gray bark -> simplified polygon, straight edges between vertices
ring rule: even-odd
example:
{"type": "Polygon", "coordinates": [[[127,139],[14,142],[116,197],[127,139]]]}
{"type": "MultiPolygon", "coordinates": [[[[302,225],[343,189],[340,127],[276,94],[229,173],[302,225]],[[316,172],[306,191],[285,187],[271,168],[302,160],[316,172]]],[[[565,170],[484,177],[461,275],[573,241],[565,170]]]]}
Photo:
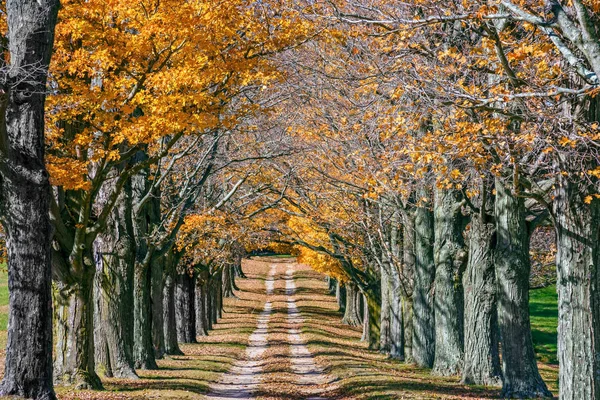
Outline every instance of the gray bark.
{"type": "Polygon", "coordinates": [[[392,268],[389,262],[386,262],[386,265],[380,268],[380,274],[381,278],[380,282],[381,290],[381,302],[380,325],[380,352],[389,354],[391,347],[391,335],[392,313],[393,293],[394,289],[391,274],[387,272],[392,268]]]}
{"type": "Polygon", "coordinates": [[[407,362],[414,362],[412,349],[413,339],[413,291],[415,260],[415,217],[414,213],[409,211],[404,214],[403,219],[403,232],[402,251],[404,282],[402,289],[401,305],[402,309],[403,341],[404,360],[407,362]]]}
{"type": "Polygon", "coordinates": [[[365,342],[370,343],[371,339],[370,335],[371,333],[369,325],[371,316],[370,316],[368,304],[366,298],[363,298],[362,305],[363,310],[362,333],[361,341],[365,342]]]}
{"type": "Polygon", "coordinates": [[[222,297],[226,298],[230,298],[235,297],[233,281],[235,275],[233,272],[233,265],[227,264],[223,267],[222,276],[222,297]]]}
{"type": "Polygon", "coordinates": [[[58,283],[59,289],[56,296],[56,315],[55,320],[57,324],[54,357],[54,378],[57,383],[72,385],[77,389],[102,389],[102,384],[95,371],[93,329],[93,286],[95,270],[91,268],[87,268],[77,284],[68,286],[58,283]]]}
{"type": "MultiPolygon", "coordinates": [[[[414,363],[421,367],[431,368],[434,362],[435,348],[435,324],[433,290],[435,272],[433,248],[434,240],[434,220],[432,211],[425,204],[417,207],[415,217],[415,259],[413,301],[413,315],[412,356],[414,363]]],[[[429,191],[421,189],[419,198],[431,198],[429,191]]]]}
{"type": "MultiPolygon", "coordinates": [[[[462,383],[482,385],[501,385],[501,370],[499,356],[499,346],[496,294],[496,282],[493,259],[496,239],[494,222],[488,217],[487,203],[485,199],[487,192],[479,196],[485,198],[481,203],[479,212],[473,212],[469,234],[469,257],[467,267],[463,279],[465,302],[465,326],[464,365],[462,375],[462,383]]],[[[487,189],[483,188],[482,193],[487,189]]]]}
{"type": "Polygon", "coordinates": [[[164,324],[163,295],[166,255],[152,261],[151,268],[151,296],[152,318],[152,336],[155,358],[158,359],[162,359],[166,351],[165,349],[164,334],[164,324]]]}
{"type": "Polygon", "coordinates": [[[177,337],[179,343],[196,343],[194,302],[195,280],[187,272],[182,274],[177,275],[175,294],[175,303],[176,317],[177,337]]]}
{"type": "MultiPolygon", "coordinates": [[[[95,298],[95,316],[94,331],[96,366],[97,371],[105,376],[134,379],[138,377],[134,369],[133,356],[133,275],[135,252],[135,244],[133,238],[133,228],[131,220],[131,188],[125,187],[120,196],[108,219],[105,230],[97,236],[94,246],[96,270],[94,294],[95,298]]],[[[108,182],[100,191],[98,198],[101,203],[105,201],[106,196],[114,189],[108,182]]]]}
{"type": "Polygon", "coordinates": [[[11,395],[39,399],[56,399],[52,384],[52,309],[51,286],[51,245],[52,231],[49,218],[50,198],[50,186],[44,160],[44,112],[47,72],[52,50],[56,20],[59,2],[54,0],[7,0],[6,6],[10,63],[4,91],[7,95],[0,99],[0,213],[7,237],[8,263],[9,321],[4,375],[0,388],[0,395],[11,395]]]}
{"type": "Polygon", "coordinates": [[[196,334],[198,336],[207,336],[209,332],[208,316],[207,312],[208,308],[206,303],[208,302],[208,291],[207,272],[202,271],[197,277],[195,287],[195,312],[196,334]]]}
{"type": "Polygon", "coordinates": [[[513,195],[509,189],[505,187],[501,179],[497,177],[495,186],[497,194],[495,205],[495,212],[497,235],[497,244],[494,258],[498,295],[498,319],[502,352],[503,396],[526,398],[551,396],[538,371],[531,335],[529,311],[529,278],[530,272],[529,237],[525,219],[525,209],[523,199],[513,195]]]}
{"type": "Polygon", "coordinates": [[[559,301],[558,349],[559,367],[559,398],[567,400],[576,400],[600,399],[600,276],[599,272],[600,260],[600,201],[594,199],[589,205],[584,203],[581,189],[566,177],[559,175],[554,206],[554,213],[556,218],[557,252],[556,260],[558,276],[557,288],[559,301]]]}
{"type": "Polygon", "coordinates": [[[435,314],[435,355],[433,369],[434,374],[446,376],[458,374],[462,371],[463,357],[463,315],[464,309],[462,279],[467,257],[463,236],[464,222],[461,210],[461,195],[459,191],[436,188],[435,192],[434,217],[435,240],[434,245],[435,277],[435,292],[434,296],[435,314]]]}
{"type": "MultiPolygon", "coordinates": [[[[135,367],[139,369],[158,369],[155,358],[152,334],[151,277],[150,267],[153,260],[153,248],[149,243],[149,237],[156,219],[155,201],[144,204],[138,204],[146,195],[148,188],[149,169],[145,168],[131,178],[133,206],[133,222],[136,245],[136,253],[134,269],[134,315],[133,352],[135,367]]],[[[133,162],[144,162],[148,156],[142,151],[138,151],[133,162]]]]}
{"type": "Polygon", "coordinates": [[[357,304],[357,299],[359,295],[360,297],[360,292],[354,283],[348,282],[345,284],[346,292],[346,304],[343,318],[342,323],[352,326],[356,327],[361,325],[361,319],[360,315],[359,304],[357,304]]]}
{"type": "Polygon", "coordinates": [[[336,283],[336,300],[338,304],[339,310],[340,311],[344,312],[346,307],[346,290],[345,286],[341,284],[339,280],[337,280],[336,283]]]}
{"type": "MultiPolygon", "coordinates": [[[[183,354],[178,345],[176,323],[175,288],[175,283],[173,277],[173,271],[169,271],[169,264],[167,264],[167,271],[163,291],[163,326],[165,349],[165,354],[170,355],[181,355],[183,354]]],[[[172,257],[168,255],[167,260],[168,260],[172,257]]]]}

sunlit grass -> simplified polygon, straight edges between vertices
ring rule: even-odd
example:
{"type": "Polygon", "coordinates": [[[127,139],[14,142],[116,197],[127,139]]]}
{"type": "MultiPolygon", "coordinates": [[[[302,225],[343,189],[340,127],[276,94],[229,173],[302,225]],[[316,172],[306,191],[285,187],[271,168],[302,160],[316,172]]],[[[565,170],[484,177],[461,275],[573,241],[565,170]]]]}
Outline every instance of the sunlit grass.
{"type": "Polygon", "coordinates": [[[535,289],[530,291],[530,312],[531,318],[532,336],[537,356],[540,361],[552,364],[557,364],[557,335],[558,313],[556,286],[554,285],[540,289],[535,289]]]}

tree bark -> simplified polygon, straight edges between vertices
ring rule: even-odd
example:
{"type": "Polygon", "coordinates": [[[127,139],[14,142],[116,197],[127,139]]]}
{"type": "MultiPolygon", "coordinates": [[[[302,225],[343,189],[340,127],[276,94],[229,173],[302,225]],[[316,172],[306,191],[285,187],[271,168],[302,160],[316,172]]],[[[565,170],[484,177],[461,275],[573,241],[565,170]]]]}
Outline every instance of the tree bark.
{"type": "MultiPolygon", "coordinates": [[[[434,240],[434,221],[433,214],[426,203],[417,207],[415,217],[415,259],[413,301],[413,329],[412,354],[413,360],[419,367],[431,368],[434,362],[435,348],[435,324],[433,290],[435,272],[433,248],[434,240]]],[[[431,199],[430,192],[421,188],[419,198],[431,199]]]]}
{"type": "Polygon", "coordinates": [[[51,190],[45,165],[44,142],[44,113],[47,73],[53,46],[55,27],[59,2],[54,0],[7,0],[6,6],[10,63],[4,89],[6,93],[0,101],[0,213],[7,237],[8,264],[9,320],[4,376],[0,388],[0,395],[25,397],[39,399],[56,399],[52,384],[52,306],[51,283],[51,246],[52,232],[49,216],[51,190]]]}
{"type": "Polygon", "coordinates": [[[380,331],[381,296],[377,289],[366,290],[362,297],[364,307],[363,318],[363,325],[368,331],[363,333],[364,340],[368,342],[368,349],[375,350],[379,349],[380,331]]]}
{"type": "Polygon", "coordinates": [[[339,311],[344,312],[346,307],[346,288],[344,284],[343,286],[339,280],[337,280],[336,283],[336,300],[338,304],[339,311]]]}
{"type": "Polygon", "coordinates": [[[233,269],[233,265],[227,264],[223,267],[222,276],[222,294],[223,298],[231,298],[235,297],[233,281],[234,277],[233,269]]]}
{"type": "Polygon", "coordinates": [[[196,280],[195,291],[195,308],[196,336],[206,336],[209,334],[208,313],[207,314],[208,308],[207,304],[208,300],[208,271],[202,271],[198,276],[196,280]]]}
{"type": "Polygon", "coordinates": [[[495,210],[497,243],[495,257],[495,270],[498,293],[498,318],[502,351],[503,383],[502,395],[506,397],[530,398],[551,396],[538,371],[531,335],[529,311],[529,278],[530,272],[529,237],[525,219],[525,209],[523,199],[513,195],[509,189],[505,187],[501,179],[497,177],[495,187],[497,192],[495,210]]]}
{"type": "Polygon", "coordinates": [[[371,317],[369,314],[369,310],[368,303],[364,297],[362,304],[363,309],[362,334],[361,341],[365,342],[370,343],[371,339],[370,335],[371,333],[369,326],[371,317]]]}
{"type": "Polygon", "coordinates": [[[56,382],[73,386],[77,389],[102,389],[102,384],[95,371],[93,329],[93,286],[95,270],[90,268],[85,275],[81,277],[78,283],[67,287],[59,283],[59,290],[56,297],[56,321],[57,327],[56,332],[54,369],[56,382]]]}
{"type": "Polygon", "coordinates": [[[164,329],[164,322],[163,297],[162,299],[163,293],[165,270],[166,256],[162,256],[152,261],[151,268],[151,293],[152,325],[152,337],[155,359],[162,359],[166,353],[164,340],[165,336],[163,329],[164,329]]]}
{"type": "Polygon", "coordinates": [[[359,310],[357,306],[357,295],[361,295],[359,291],[355,284],[350,282],[345,283],[346,293],[346,304],[343,318],[341,323],[356,327],[361,325],[361,319],[359,314],[359,310]]]}
{"type": "Polygon", "coordinates": [[[600,399],[600,277],[599,273],[600,259],[600,201],[596,198],[589,204],[585,204],[581,188],[559,173],[554,208],[554,212],[556,220],[557,250],[556,260],[558,276],[557,286],[559,305],[558,344],[559,372],[559,398],[567,400],[583,399],[600,399]]]}
{"type": "Polygon", "coordinates": [[[177,276],[175,295],[177,337],[179,343],[195,343],[196,341],[194,303],[195,280],[186,272],[177,276]]]}
{"type": "MultiPolygon", "coordinates": [[[[133,353],[135,368],[140,369],[158,369],[155,358],[152,334],[151,274],[150,268],[154,259],[153,253],[154,249],[148,241],[153,227],[156,223],[156,210],[152,208],[157,206],[155,202],[150,202],[146,204],[139,204],[146,195],[148,190],[148,183],[149,169],[145,168],[131,178],[133,210],[132,218],[136,243],[136,253],[134,269],[134,314],[133,353]]],[[[146,160],[148,156],[144,151],[139,151],[134,158],[133,162],[141,162],[146,160]]]]}
{"type": "Polygon", "coordinates": [[[164,328],[163,326],[165,349],[165,354],[170,355],[183,355],[183,353],[178,346],[177,335],[177,330],[175,298],[175,283],[173,277],[173,271],[167,270],[163,291],[163,318],[164,328]]]}
{"type": "Polygon", "coordinates": [[[464,311],[462,277],[465,267],[467,255],[463,237],[464,222],[461,210],[461,195],[459,191],[436,188],[434,206],[434,252],[435,272],[434,293],[435,321],[435,352],[433,370],[435,374],[445,376],[455,375],[461,372],[463,362],[464,320],[464,311]]]}
{"type": "Polygon", "coordinates": [[[403,242],[402,240],[403,252],[402,256],[403,262],[403,272],[404,280],[403,280],[401,304],[402,310],[403,340],[404,360],[407,362],[413,362],[413,353],[412,349],[413,339],[413,300],[415,257],[415,216],[414,212],[408,211],[403,215],[403,242]]]}
{"type": "Polygon", "coordinates": [[[502,380],[498,345],[499,341],[496,296],[496,281],[494,268],[493,255],[496,240],[495,225],[487,215],[487,204],[484,200],[480,206],[480,212],[474,212],[472,216],[469,234],[469,254],[467,268],[463,277],[463,281],[465,301],[465,326],[464,365],[462,373],[462,383],[466,384],[487,385],[500,385],[502,380]]]}
{"type": "MultiPolygon", "coordinates": [[[[95,285],[94,291],[95,301],[94,333],[96,366],[97,372],[109,377],[136,379],[137,375],[134,370],[133,355],[133,276],[135,253],[135,243],[133,239],[133,228],[131,218],[131,188],[127,185],[121,193],[107,221],[105,230],[98,235],[94,243],[94,257],[96,266],[95,285]]],[[[107,200],[107,197],[115,188],[108,181],[101,189],[97,200],[103,207],[107,200]]]]}
{"type": "Polygon", "coordinates": [[[392,267],[390,262],[386,261],[384,266],[380,267],[380,274],[381,278],[380,282],[381,292],[380,332],[380,342],[379,351],[386,354],[390,353],[392,344],[391,344],[392,306],[394,289],[390,270],[392,267]]]}

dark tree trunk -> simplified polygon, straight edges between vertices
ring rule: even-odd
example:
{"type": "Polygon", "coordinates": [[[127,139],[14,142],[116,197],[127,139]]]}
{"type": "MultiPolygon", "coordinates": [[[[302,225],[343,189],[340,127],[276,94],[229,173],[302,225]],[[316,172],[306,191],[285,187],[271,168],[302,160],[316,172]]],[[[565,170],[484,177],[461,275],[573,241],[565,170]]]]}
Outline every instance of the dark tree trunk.
{"type": "Polygon", "coordinates": [[[469,254],[467,268],[463,277],[465,309],[465,327],[464,362],[462,376],[462,383],[482,385],[498,385],[502,382],[498,345],[499,341],[496,296],[496,284],[493,257],[496,242],[495,231],[495,225],[487,215],[487,202],[483,201],[479,206],[481,211],[472,214],[469,235],[469,254]]]}
{"type": "Polygon", "coordinates": [[[246,278],[246,276],[243,271],[242,267],[242,263],[240,259],[240,262],[235,264],[234,266],[235,274],[238,277],[244,279],[246,278]]]}
{"type": "Polygon", "coordinates": [[[346,288],[345,286],[341,284],[339,280],[337,280],[336,283],[336,300],[338,304],[339,310],[340,311],[344,312],[346,307],[346,288]]]}
{"type": "Polygon", "coordinates": [[[345,284],[346,294],[346,303],[344,315],[342,323],[352,326],[356,327],[361,325],[360,311],[357,305],[357,296],[361,294],[358,289],[354,283],[348,282],[345,284]]]}
{"type": "Polygon", "coordinates": [[[155,359],[161,359],[165,356],[164,327],[164,321],[163,298],[162,300],[163,293],[165,269],[166,255],[152,261],[151,268],[151,293],[152,325],[152,336],[155,359]]]}
{"type": "MultiPolygon", "coordinates": [[[[134,318],[133,351],[134,362],[136,368],[149,370],[158,369],[155,358],[152,334],[151,274],[151,266],[154,258],[153,249],[148,243],[151,232],[156,223],[157,213],[155,207],[159,206],[153,200],[145,204],[142,203],[147,194],[149,182],[148,177],[150,173],[149,168],[145,168],[131,178],[133,206],[133,222],[136,244],[136,259],[134,269],[134,318]]],[[[132,162],[144,162],[148,157],[145,152],[139,151],[132,162]]]]}
{"type": "Polygon", "coordinates": [[[514,195],[504,185],[501,179],[497,177],[495,187],[497,193],[495,207],[497,245],[495,257],[495,269],[498,292],[498,316],[502,353],[503,377],[503,388],[502,392],[505,397],[513,397],[526,398],[551,396],[538,371],[531,335],[529,311],[529,283],[530,267],[528,230],[525,219],[525,209],[523,199],[514,195]]]}
{"type": "Polygon", "coordinates": [[[461,201],[462,197],[459,191],[436,188],[435,193],[434,220],[435,237],[434,250],[435,273],[434,292],[435,320],[435,353],[433,369],[434,374],[446,376],[455,375],[461,372],[463,362],[464,318],[464,311],[462,277],[466,264],[467,255],[463,238],[464,220],[461,211],[461,201]]]}
{"type": "Polygon", "coordinates": [[[3,88],[7,95],[0,100],[0,213],[7,237],[8,264],[9,314],[8,336],[3,380],[0,386],[0,395],[25,397],[39,399],[56,399],[52,384],[52,307],[51,284],[51,244],[52,232],[49,216],[51,190],[44,160],[44,112],[47,72],[53,45],[55,25],[59,2],[52,0],[7,0],[6,6],[10,63],[8,70],[7,85],[3,88]]]}
{"type": "Polygon", "coordinates": [[[228,264],[224,266],[222,274],[222,296],[225,298],[231,298],[235,297],[234,289],[233,284],[234,275],[233,270],[233,265],[228,264]]]}
{"type": "Polygon", "coordinates": [[[207,273],[200,273],[196,279],[195,292],[195,312],[196,334],[198,336],[206,336],[209,334],[207,309],[208,309],[206,304],[208,296],[208,292],[207,273]]]}
{"type": "Polygon", "coordinates": [[[170,355],[182,355],[183,353],[178,346],[177,335],[177,330],[175,298],[175,283],[173,277],[173,271],[167,270],[163,291],[163,321],[164,325],[163,330],[164,334],[165,354],[170,355]]]}
{"type": "Polygon", "coordinates": [[[95,371],[93,329],[93,297],[94,269],[88,268],[86,274],[80,278],[78,283],[67,287],[60,287],[56,297],[56,330],[54,370],[56,382],[71,385],[78,389],[102,389],[102,384],[95,371]]]}
{"type": "Polygon", "coordinates": [[[152,339],[151,300],[150,293],[151,277],[148,265],[141,265],[137,264],[134,273],[134,337],[133,350],[135,366],[138,369],[142,369],[149,370],[158,369],[154,354],[154,348],[152,339]]]}
{"type": "MultiPolygon", "coordinates": [[[[108,377],[116,377],[134,379],[138,377],[134,370],[133,355],[133,274],[135,254],[135,243],[133,239],[133,228],[131,218],[131,188],[126,186],[121,193],[107,221],[106,228],[95,240],[94,247],[96,270],[94,294],[95,302],[94,334],[96,366],[98,372],[108,377]]],[[[114,190],[114,186],[108,183],[99,191],[98,200],[103,207],[107,200],[107,196],[114,190]]]]}
{"type": "Polygon", "coordinates": [[[336,279],[328,276],[327,278],[328,288],[330,294],[335,294],[336,291],[337,281],[336,279]]]}
{"type": "Polygon", "coordinates": [[[600,399],[600,200],[594,199],[589,205],[584,202],[585,193],[567,178],[558,174],[559,179],[554,206],[554,213],[556,218],[557,252],[556,260],[558,276],[557,288],[559,301],[558,349],[559,367],[559,398],[567,400],[583,400],[600,399]]]}
{"type": "Polygon", "coordinates": [[[223,284],[222,273],[223,272],[219,271],[216,277],[216,316],[215,323],[219,321],[218,320],[222,318],[223,310],[223,284]]]}
{"type": "MultiPolygon", "coordinates": [[[[412,357],[414,362],[420,367],[431,368],[434,362],[435,348],[435,324],[433,290],[435,276],[434,255],[433,247],[434,243],[434,221],[433,214],[429,208],[430,204],[423,204],[416,208],[415,219],[415,259],[413,301],[413,326],[412,357]]],[[[431,199],[428,191],[421,189],[419,198],[431,199]]]]}
{"type": "Polygon", "coordinates": [[[196,343],[194,302],[195,280],[187,272],[177,276],[175,293],[176,315],[177,338],[180,343],[196,343]]]}
{"type": "Polygon", "coordinates": [[[379,288],[366,291],[361,297],[363,301],[363,325],[368,332],[363,332],[364,339],[368,344],[369,349],[375,350],[379,349],[380,331],[381,298],[378,289],[379,288]]]}

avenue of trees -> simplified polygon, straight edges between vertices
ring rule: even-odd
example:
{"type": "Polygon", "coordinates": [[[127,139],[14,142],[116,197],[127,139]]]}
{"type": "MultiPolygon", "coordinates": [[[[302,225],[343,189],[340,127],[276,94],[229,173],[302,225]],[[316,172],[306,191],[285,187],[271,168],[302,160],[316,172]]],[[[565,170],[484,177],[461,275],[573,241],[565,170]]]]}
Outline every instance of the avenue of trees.
{"type": "Polygon", "coordinates": [[[66,0],[60,4],[50,0],[7,0],[1,15],[4,23],[0,139],[0,217],[6,237],[10,303],[6,365],[0,394],[40,399],[55,399],[53,384],[101,390],[103,377],[137,378],[136,370],[158,368],[156,359],[182,353],[178,345],[208,334],[222,312],[223,297],[234,296],[236,277],[242,278],[241,259],[254,249],[291,253],[325,275],[344,312],[343,323],[363,327],[363,341],[394,359],[431,369],[433,374],[459,377],[464,384],[501,385],[504,397],[530,398],[552,396],[539,373],[531,335],[528,298],[533,265],[555,263],[559,314],[558,329],[559,393],[561,399],[600,399],[600,103],[600,5],[592,0],[387,1],[143,1],[138,3],[66,0]]]}

